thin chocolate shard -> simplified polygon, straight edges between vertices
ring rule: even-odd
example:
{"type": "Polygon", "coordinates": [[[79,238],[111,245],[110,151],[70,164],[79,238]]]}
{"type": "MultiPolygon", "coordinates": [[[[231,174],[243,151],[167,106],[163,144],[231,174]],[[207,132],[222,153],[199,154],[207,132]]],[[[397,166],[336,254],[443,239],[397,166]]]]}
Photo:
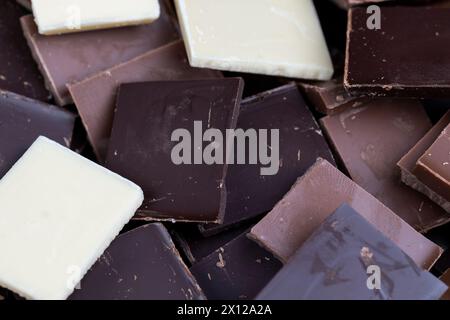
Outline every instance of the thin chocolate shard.
{"type": "Polygon", "coordinates": [[[235,239],[217,250],[190,268],[191,271],[197,279],[209,300],[244,300],[253,299],[258,293],[272,278],[281,268],[282,264],[268,252],[246,237],[246,232],[235,239]]]}
{"type": "MultiPolygon", "coordinates": [[[[418,160],[425,154],[427,150],[439,136],[450,122],[450,112],[447,112],[438,122],[435,126],[426,133],[425,136],[400,159],[397,164],[401,171],[401,179],[405,184],[418,191],[424,194],[433,201],[441,206],[448,212],[450,212],[450,208],[446,200],[434,190],[430,188],[427,184],[422,182],[416,175],[421,173],[416,170],[418,160]]],[[[427,181],[427,177],[422,177],[426,183],[427,181]]],[[[448,218],[450,215],[446,214],[448,218]]]]}
{"type": "MultiPolygon", "coordinates": [[[[204,161],[204,149],[212,143],[203,141],[203,130],[217,129],[224,138],[226,129],[235,129],[244,82],[239,78],[226,78],[222,79],[177,81],[159,81],[121,85],[117,103],[117,109],[106,164],[108,168],[136,182],[144,189],[145,200],[136,217],[145,220],[171,220],[210,223],[221,223],[225,212],[226,192],[225,178],[227,171],[227,161],[215,162],[207,165],[204,161]],[[190,151],[175,151],[183,145],[190,151]],[[179,157],[175,161],[174,154],[179,157]]],[[[226,137],[222,142],[217,141],[219,147],[224,147],[226,137]]]]}
{"type": "Polygon", "coordinates": [[[270,251],[284,262],[288,261],[293,255],[329,215],[341,205],[347,203],[402,249],[407,254],[421,267],[427,269],[431,268],[442,253],[442,249],[420,234],[374,197],[351,180],[325,160],[320,159],[310,168],[307,173],[298,179],[291,189],[266,217],[253,227],[249,236],[270,251]]]}
{"type": "Polygon", "coordinates": [[[203,79],[214,78],[222,78],[222,73],[205,69],[190,68],[182,41],[177,41],[151,51],[93,76],[80,82],[68,86],[71,94],[85,126],[90,141],[98,158],[104,161],[109,141],[114,115],[116,93],[121,83],[150,81],[203,79]]]}
{"type": "Polygon", "coordinates": [[[159,223],[145,225],[127,232],[117,237],[105,252],[97,261],[81,282],[78,289],[68,298],[72,300],[199,300],[205,299],[203,292],[182,260],[165,227],[159,223]]]}
{"type": "Polygon", "coordinates": [[[305,173],[318,157],[322,157],[334,163],[333,157],[319,127],[308,108],[295,84],[293,83],[245,99],[242,103],[237,125],[237,129],[250,130],[279,130],[279,141],[268,141],[271,146],[271,151],[273,155],[276,147],[279,152],[276,174],[261,175],[261,168],[267,168],[271,165],[249,164],[250,155],[258,152],[253,149],[254,145],[246,143],[245,148],[247,164],[230,164],[226,182],[227,190],[227,204],[223,225],[207,225],[200,228],[206,236],[217,232],[232,225],[268,212],[283,196],[289,189],[298,177],[305,173]]]}
{"type": "Polygon", "coordinates": [[[382,234],[353,209],[345,203],[328,217],[294,255],[288,263],[259,294],[257,299],[270,300],[316,299],[321,300],[434,300],[439,299],[448,287],[430,273],[421,269],[391,240],[382,234]]]}
{"type": "Polygon", "coordinates": [[[66,85],[82,80],[99,72],[131,59],[179,38],[177,27],[173,17],[163,1],[161,1],[161,17],[155,22],[148,25],[126,27],[61,35],[47,36],[39,34],[32,15],[21,18],[22,28],[34,57],[38,64],[46,81],[48,87],[54,95],[56,102],[60,105],[66,105],[73,102],[66,85]]]}
{"type": "Polygon", "coordinates": [[[38,137],[43,135],[63,145],[70,148],[74,126],[75,119],[75,115],[60,108],[35,100],[30,99],[13,93],[0,90],[0,179],[4,175],[25,152],[38,137]]]}
{"type": "Polygon", "coordinates": [[[424,232],[450,221],[450,216],[445,211],[422,194],[400,183],[401,175],[396,165],[403,155],[415,145],[426,133],[431,127],[431,123],[421,103],[414,100],[400,99],[396,100],[388,99],[375,99],[364,104],[359,108],[350,110],[321,119],[322,126],[334,149],[335,153],[353,181],[370,193],[419,232],[424,232]]]}
{"type": "Polygon", "coordinates": [[[50,101],[51,95],[45,87],[44,80],[33,60],[22,34],[19,18],[28,13],[13,1],[0,1],[0,49],[0,59],[1,63],[0,68],[0,90],[4,90],[13,92],[35,99],[43,101],[50,101]]]}
{"type": "Polygon", "coordinates": [[[371,14],[366,12],[366,7],[357,7],[349,10],[349,16],[346,63],[344,85],[352,93],[359,94],[363,93],[382,96],[425,97],[450,97],[450,33],[450,9],[434,7],[381,7],[381,24],[380,29],[368,29],[368,20],[371,14]]]}

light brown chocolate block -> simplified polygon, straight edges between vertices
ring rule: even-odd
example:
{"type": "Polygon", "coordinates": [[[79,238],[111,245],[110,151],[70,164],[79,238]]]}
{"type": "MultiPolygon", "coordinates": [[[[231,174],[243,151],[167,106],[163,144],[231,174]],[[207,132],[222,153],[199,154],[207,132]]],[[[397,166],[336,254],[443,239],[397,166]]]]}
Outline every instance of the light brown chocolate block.
{"type": "Polygon", "coordinates": [[[121,83],[166,80],[182,80],[216,78],[223,76],[221,72],[190,67],[182,41],[177,41],[163,47],[153,50],[131,60],[95,75],[80,82],[67,86],[72,96],[88,134],[89,139],[99,160],[104,159],[111,132],[114,113],[116,93],[121,83]]]}
{"type": "Polygon", "coordinates": [[[354,181],[384,204],[419,232],[424,232],[450,221],[450,215],[421,193],[416,191],[401,183],[401,174],[396,164],[406,152],[412,148],[426,133],[431,127],[431,123],[421,103],[415,100],[397,99],[376,99],[365,103],[362,107],[345,111],[341,113],[323,118],[321,122],[324,132],[333,146],[336,156],[354,181]]]}
{"type": "Polygon", "coordinates": [[[446,211],[450,213],[450,204],[446,199],[430,187],[432,185],[432,181],[428,181],[428,177],[421,175],[421,172],[417,170],[417,163],[419,160],[433,144],[450,122],[450,112],[447,112],[434,127],[427,132],[422,139],[419,140],[416,145],[409,150],[400,160],[397,164],[401,171],[401,178],[404,183],[414,189],[424,194],[433,201],[440,205],[446,211]]]}
{"type": "Polygon", "coordinates": [[[47,86],[51,91],[59,105],[65,105],[73,102],[66,85],[75,82],[80,81],[92,75],[138,56],[144,53],[178,39],[179,35],[176,23],[170,9],[160,0],[161,10],[160,18],[152,24],[84,32],[60,35],[46,36],[39,34],[32,15],[25,16],[21,18],[22,27],[29,46],[37,63],[46,81],[47,86]]]}
{"type": "Polygon", "coordinates": [[[300,177],[283,199],[251,230],[249,236],[270,251],[284,262],[288,261],[298,248],[303,244],[328,216],[344,203],[348,204],[370,222],[381,232],[395,243],[421,267],[429,270],[442,253],[442,249],[416,231],[403,220],[396,215],[392,211],[325,160],[319,159],[305,175],[300,177]]]}

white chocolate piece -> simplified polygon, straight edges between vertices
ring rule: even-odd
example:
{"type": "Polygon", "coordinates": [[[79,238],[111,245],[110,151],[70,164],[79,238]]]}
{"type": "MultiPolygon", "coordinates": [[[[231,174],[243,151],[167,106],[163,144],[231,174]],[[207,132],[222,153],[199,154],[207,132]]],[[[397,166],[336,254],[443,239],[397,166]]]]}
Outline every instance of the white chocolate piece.
{"type": "Polygon", "coordinates": [[[333,66],[320,23],[312,0],[175,0],[178,15],[191,66],[223,70],[318,80],[330,80],[333,73],[333,66]]]}
{"type": "Polygon", "coordinates": [[[49,35],[117,27],[150,23],[159,18],[160,14],[159,0],[32,0],[32,6],[33,12],[38,29],[40,34],[49,35]]]}
{"type": "Polygon", "coordinates": [[[79,281],[96,261],[134,214],[143,201],[143,193],[140,187],[131,182],[60,145],[44,137],[39,137],[22,157],[0,181],[0,285],[13,291],[28,299],[66,299],[72,292],[79,281]]]}

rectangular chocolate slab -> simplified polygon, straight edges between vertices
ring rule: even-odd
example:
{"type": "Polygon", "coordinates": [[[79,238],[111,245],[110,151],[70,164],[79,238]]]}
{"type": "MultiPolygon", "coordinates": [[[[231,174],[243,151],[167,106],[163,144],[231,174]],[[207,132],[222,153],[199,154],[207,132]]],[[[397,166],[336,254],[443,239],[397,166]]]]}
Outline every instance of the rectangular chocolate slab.
{"type": "Polygon", "coordinates": [[[80,81],[92,75],[138,56],[150,50],[166,44],[179,38],[177,27],[171,12],[161,0],[161,16],[157,21],[149,25],[127,27],[51,36],[40,35],[32,15],[26,16],[21,19],[22,28],[29,45],[45,79],[48,87],[52,92],[57,103],[63,105],[71,103],[72,99],[67,88],[68,84],[80,81]]]}
{"type": "Polygon", "coordinates": [[[121,83],[163,80],[183,80],[217,78],[223,77],[220,72],[190,67],[182,41],[177,41],[151,51],[124,63],[113,67],[80,82],[68,86],[71,94],[85,126],[90,141],[98,158],[104,160],[111,133],[117,89],[121,83]]]}
{"type": "Polygon", "coordinates": [[[431,123],[421,103],[415,100],[399,99],[375,99],[364,104],[360,108],[344,111],[339,114],[322,118],[321,123],[325,133],[334,148],[336,155],[341,161],[352,180],[374,196],[419,232],[424,232],[450,221],[450,216],[445,211],[422,194],[400,183],[401,175],[396,164],[426,133],[431,127],[431,123]]]}
{"type": "Polygon", "coordinates": [[[417,161],[414,173],[419,180],[432,190],[442,197],[446,202],[450,202],[450,124],[446,126],[446,127],[435,141],[417,161]]]}
{"type": "MultiPolygon", "coordinates": [[[[273,175],[261,175],[261,168],[269,165],[253,164],[230,164],[226,182],[228,192],[226,211],[223,224],[217,226],[207,225],[202,229],[206,235],[236,223],[252,218],[270,211],[289,189],[298,177],[302,175],[315,161],[319,156],[331,162],[334,161],[329,148],[316,121],[304,101],[296,85],[292,83],[287,85],[268,91],[246,99],[242,102],[237,127],[244,130],[255,129],[279,130],[279,139],[278,143],[279,155],[278,171],[273,175]]],[[[246,159],[250,158],[251,146],[247,143],[245,147],[246,159]]],[[[275,141],[271,141],[272,151],[276,146],[275,141]]]]}
{"type": "Polygon", "coordinates": [[[398,162],[397,164],[401,171],[401,180],[410,187],[424,194],[433,201],[441,206],[448,212],[450,212],[450,208],[447,204],[447,201],[429,187],[426,185],[427,177],[424,177],[424,183],[418,179],[416,170],[417,162],[438,137],[445,128],[450,122],[450,112],[447,112],[424,136],[423,138],[418,141],[416,145],[411,148],[398,162]]]}
{"type": "Polygon", "coordinates": [[[442,249],[420,234],[374,197],[325,160],[319,158],[315,165],[310,168],[307,173],[298,179],[291,189],[269,214],[253,227],[249,236],[285,262],[292,256],[331,213],[344,203],[347,203],[390,239],[394,242],[422,268],[428,269],[432,266],[442,253],[442,249]]]}
{"type": "Polygon", "coordinates": [[[246,232],[195,264],[190,269],[198,281],[208,299],[213,300],[244,300],[253,299],[281,268],[282,264],[268,252],[246,237],[246,232]]]}
{"type": "Polygon", "coordinates": [[[437,300],[447,290],[447,286],[428,272],[421,269],[391,240],[377,230],[350,206],[344,204],[328,217],[294,255],[288,263],[259,294],[257,299],[268,300],[296,300],[301,299],[324,300],[437,300]],[[378,274],[379,283],[375,282],[378,274]]]}
{"type": "Polygon", "coordinates": [[[45,87],[44,80],[38,69],[30,53],[22,32],[19,19],[27,13],[20,5],[10,0],[6,1],[4,0],[0,2],[0,90],[11,91],[37,100],[46,101],[50,100],[51,96],[45,87]]]}
{"type": "Polygon", "coordinates": [[[72,300],[201,300],[205,298],[201,289],[187,267],[182,260],[166,228],[159,223],[145,225],[127,232],[117,237],[105,252],[98,260],[82,280],[79,287],[68,299],[72,300]]]}
{"type": "Polygon", "coordinates": [[[30,99],[13,93],[0,90],[0,179],[6,173],[40,135],[43,135],[70,148],[75,119],[75,115],[60,108],[35,100],[30,99]]]}
{"type": "Polygon", "coordinates": [[[365,8],[353,8],[349,10],[349,16],[346,63],[344,82],[345,87],[352,93],[362,93],[385,96],[432,97],[450,97],[450,34],[450,8],[416,7],[404,7],[381,7],[381,30],[372,30],[367,27],[368,15],[365,8]]]}
{"type": "MultiPolygon", "coordinates": [[[[137,215],[140,219],[187,221],[209,223],[222,223],[226,202],[226,190],[225,179],[227,171],[227,162],[207,164],[203,161],[204,149],[211,144],[203,140],[203,132],[210,128],[218,130],[225,138],[225,129],[235,129],[244,82],[239,78],[225,78],[223,79],[176,81],[158,81],[122,85],[119,92],[116,111],[106,164],[111,170],[138,183],[144,190],[145,200],[137,215]],[[189,151],[176,151],[182,144],[187,142],[189,151]],[[183,154],[183,164],[173,158],[174,153],[178,155],[183,154]],[[178,137],[173,140],[174,135],[178,137]],[[188,157],[186,161],[184,155],[188,157]]],[[[216,141],[221,148],[225,145],[225,139],[221,142],[216,141]]]]}

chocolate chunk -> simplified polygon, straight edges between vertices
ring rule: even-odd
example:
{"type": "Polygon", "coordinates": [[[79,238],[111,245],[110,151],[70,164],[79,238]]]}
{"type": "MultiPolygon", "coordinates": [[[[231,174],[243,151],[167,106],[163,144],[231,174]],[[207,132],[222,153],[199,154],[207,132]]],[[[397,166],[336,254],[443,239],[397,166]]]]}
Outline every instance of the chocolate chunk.
{"type": "Polygon", "coordinates": [[[75,115],[69,112],[48,104],[34,100],[12,93],[0,90],[0,179],[6,173],[40,135],[43,135],[64,145],[70,148],[75,119],[75,115]]]}
{"type": "Polygon", "coordinates": [[[420,171],[417,170],[417,163],[420,159],[438,138],[442,132],[450,122],[450,112],[447,112],[433,128],[427,132],[425,136],[401,158],[397,164],[401,170],[401,179],[405,184],[418,191],[423,193],[432,200],[444,208],[448,212],[450,212],[450,207],[447,200],[443,196],[439,194],[427,184],[430,183],[432,187],[432,182],[428,180],[428,177],[422,175],[420,171]],[[420,181],[423,177],[424,182],[420,181]],[[421,175],[420,179],[417,175],[421,175]]]}
{"type": "Polygon", "coordinates": [[[117,89],[121,83],[161,80],[182,80],[199,79],[218,78],[222,77],[221,73],[207,69],[199,69],[190,67],[187,58],[183,43],[182,41],[177,41],[157,49],[144,54],[136,58],[114,67],[73,85],[69,85],[69,89],[88,133],[89,139],[93,146],[98,158],[103,160],[106,155],[106,150],[110,137],[114,114],[114,109],[117,89]]]}
{"type": "Polygon", "coordinates": [[[221,231],[220,233],[206,237],[201,233],[195,225],[177,224],[175,225],[175,229],[173,233],[173,238],[187,258],[191,264],[198,262],[237,237],[248,230],[250,226],[254,225],[253,221],[252,219],[250,224],[247,222],[236,227],[221,231]]]}
{"type": "Polygon", "coordinates": [[[397,100],[385,99],[375,99],[356,109],[349,110],[332,116],[327,116],[321,120],[324,131],[331,142],[338,158],[354,181],[388,207],[401,218],[421,233],[450,221],[450,216],[443,210],[423,195],[400,183],[400,172],[396,166],[401,157],[419,141],[432,126],[423,107],[419,101],[401,99],[397,100]]]}
{"type": "Polygon", "coordinates": [[[268,252],[249,239],[248,239],[245,233],[222,247],[192,266],[190,270],[197,279],[209,300],[224,300],[253,299],[258,293],[272,278],[281,268],[282,264],[268,252]]]}
{"type": "Polygon", "coordinates": [[[418,177],[420,181],[424,183],[432,190],[442,197],[448,204],[443,206],[450,208],[450,182],[450,125],[447,125],[440,135],[425,153],[418,159],[414,173],[418,177]]]}
{"type": "Polygon", "coordinates": [[[77,33],[51,36],[40,35],[31,15],[21,18],[21,24],[29,45],[38,64],[46,80],[47,85],[52,92],[58,104],[63,105],[71,103],[72,99],[66,85],[82,80],[92,75],[133,58],[150,50],[175,40],[179,38],[177,28],[168,8],[161,0],[161,14],[159,19],[152,24],[77,33]]]}
{"type": "MultiPolygon", "coordinates": [[[[258,130],[263,129],[272,130],[279,129],[279,144],[275,145],[276,141],[271,141],[273,153],[274,148],[279,148],[279,160],[278,171],[272,175],[261,175],[261,168],[269,165],[253,164],[238,164],[230,165],[227,177],[226,184],[228,190],[226,212],[223,224],[218,226],[208,225],[202,228],[206,235],[214,233],[223,228],[270,211],[289,189],[298,177],[305,173],[308,168],[314,163],[318,156],[333,162],[331,152],[319,128],[295,84],[291,84],[259,94],[243,101],[238,120],[237,128],[245,130],[252,129],[258,130]]],[[[245,147],[246,159],[250,159],[251,147],[248,142],[245,147]]]]}
{"type": "Polygon", "coordinates": [[[51,98],[50,94],[45,87],[43,79],[31,55],[24,39],[20,25],[19,18],[26,14],[26,10],[22,9],[18,4],[12,1],[0,1],[0,59],[1,63],[0,68],[0,89],[14,92],[35,99],[43,101],[47,101],[51,98]]]}
{"type": "Polygon", "coordinates": [[[374,197],[351,180],[325,160],[319,159],[304,176],[300,177],[291,189],[266,217],[253,227],[249,236],[268,249],[285,263],[331,213],[344,203],[347,203],[390,239],[393,241],[421,267],[426,269],[430,268],[442,253],[442,249],[417,232],[374,197]]]}
{"type": "Polygon", "coordinates": [[[203,294],[195,279],[181,259],[165,227],[160,223],[146,225],[123,234],[117,237],[81,281],[80,286],[68,299],[75,300],[145,300],[152,299],[159,300],[163,299],[178,300],[194,300],[205,299],[203,294]]]}
{"type": "Polygon", "coordinates": [[[428,272],[421,269],[391,240],[377,230],[351,207],[344,204],[328,217],[294,255],[288,263],[259,294],[257,299],[270,300],[312,299],[327,300],[341,299],[346,300],[374,300],[439,299],[448,287],[428,272]]]}
{"type": "Polygon", "coordinates": [[[366,13],[366,8],[354,8],[349,10],[349,20],[346,65],[344,84],[351,93],[364,93],[387,96],[432,97],[450,97],[450,91],[450,28],[450,9],[444,8],[420,7],[381,7],[381,29],[369,29],[367,25],[370,14],[366,13]]]}
{"type": "MultiPolygon", "coordinates": [[[[226,192],[225,179],[227,168],[227,161],[207,165],[203,160],[203,150],[212,144],[203,140],[203,130],[218,129],[224,138],[226,129],[235,129],[243,86],[242,80],[238,78],[224,79],[151,82],[132,84],[125,84],[121,86],[117,102],[117,109],[106,164],[108,168],[135,182],[143,188],[145,195],[144,203],[138,213],[138,218],[147,219],[189,221],[208,223],[221,223],[225,211],[226,192]],[[188,151],[175,151],[178,147],[187,143],[188,151]],[[184,131],[176,139],[180,142],[172,141],[173,135],[180,131],[184,131]],[[175,152],[184,162],[175,161],[172,156],[175,152]]],[[[212,137],[219,147],[223,147],[225,139],[221,142],[212,137]]]]}

